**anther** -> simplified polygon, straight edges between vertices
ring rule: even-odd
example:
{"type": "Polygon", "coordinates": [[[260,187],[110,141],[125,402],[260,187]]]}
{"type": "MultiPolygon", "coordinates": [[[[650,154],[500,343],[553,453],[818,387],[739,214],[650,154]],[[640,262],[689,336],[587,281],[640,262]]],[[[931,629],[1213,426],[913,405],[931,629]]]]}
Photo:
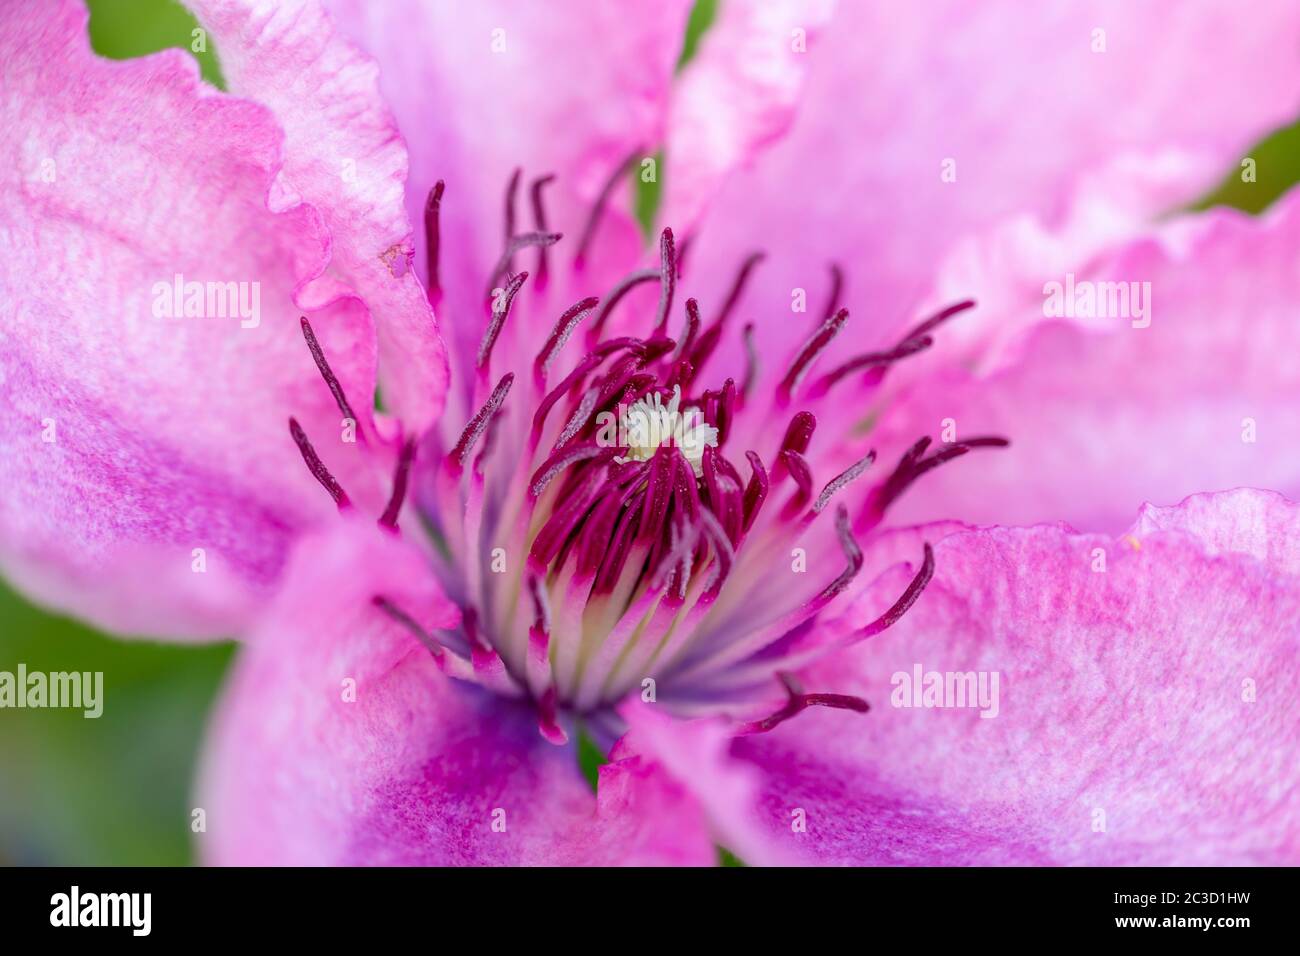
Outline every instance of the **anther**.
{"type": "Polygon", "coordinates": [[[726,296],[717,316],[701,336],[699,342],[691,356],[692,362],[697,366],[702,366],[718,345],[728,319],[739,300],[754,268],[764,259],[766,254],[760,250],[749,255],[739,269],[726,296]]]}
{"type": "Polygon", "coordinates": [[[568,736],[559,723],[557,715],[557,692],[555,687],[552,683],[543,694],[538,704],[539,718],[539,732],[543,738],[554,745],[562,746],[568,742],[568,736]]]}
{"type": "Polygon", "coordinates": [[[840,505],[836,512],[835,528],[846,562],[845,569],[805,606],[804,613],[808,617],[818,612],[844,591],[861,570],[864,562],[863,553],[852,533],[848,510],[845,506],[840,505]]]}
{"type": "Polygon", "coordinates": [[[811,498],[811,493],[813,478],[810,467],[803,455],[795,451],[786,449],[780,453],[780,460],[796,484],[796,491],[781,513],[783,518],[788,518],[801,511],[811,498]]]}
{"type": "Polygon", "coordinates": [[[858,370],[883,369],[896,362],[926,349],[934,343],[929,336],[923,336],[907,338],[891,349],[883,351],[864,353],[843,363],[817,380],[810,393],[811,398],[820,398],[834,385],[850,374],[858,370]]]}
{"type": "Polygon", "coordinates": [[[300,316],[300,325],[306,342],[320,373],[330,390],[340,411],[344,417],[355,425],[358,420],[345,395],[341,385],[328,363],[310,324],[305,316],[300,316]]]}
{"type": "Polygon", "coordinates": [[[427,294],[430,303],[436,306],[440,301],[442,292],[439,277],[440,231],[440,206],[444,190],[444,181],[438,180],[428,195],[425,206],[424,219],[426,246],[426,262],[428,278],[427,294]]]}
{"type": "Polygon", "coordinates": [[[832,262],[829,266],[831,277],[831,286],[825,308],[824,308],[821,321],[825,321],[831,317],[838,308],[842,294],[844,279],[843,271],[837,263],[832,262]]]}
{"type": "Polygon", "coordinates": [[[974,307],[977,303],[972,299],[966,299],[947,306],[906,333],[900,341],[900,344],[920,338],[941,324],[961,313],[974,307]]]}
{"type": "Polygon", "coordinates": [[[855,633],[850,640],[854,641],[871,637],[893,626],[912,606],[923,592],[933,576],[935,565],[932,546],[927,542],[924,546],[923,562],[920,568],[898,600],[881,616],[855,633]]]}
{"type": "Polygon", "coordinates": [[[793,416],[787,428],[781,444],[781,451],[793,451],[801,454],[807,451],[816,428],[817,422],[816,417],[809,411],[800,411],[793,416]]]}
{"type": "Polygon", "coordinates": [[[445,649],[413,618],[389,599],[381,595],[376,595],[371,598],[371,603],[409,631],[431,654],[436,659],[441,659],[445,649]]]}
{"type": "Polygon", "coordinates": [[[754,323],[750,322],[743,327],[742,336],[746,357],[746,368],[742,384],[741,393],[742,400],[748,398],[752,392],[758,373],[758,355],[754,337],[754,323]]]}
{"type": "Polygon", "coordinates": [[[803,693],[801,685],[793,675],[783,673],[779,676],[787,691],[788,700],[785,706],[766,718],[740,725],[735,732],[739,735],[747,735],[767,732],[811,706],[822,706],[838,709],[845,709],[864,714],[870,710],[868,702],[856,696],[825,693],[803,693]]]}
{"type": "Polygon", "coordinates": [[[815,514],[822,512],[831,499],[837,492],[860,476],[875,461],[876,453],[874,448],[863,458],[827,483],[821,492],[812,509],[815,514]]]}
{"type": "Polygon", "coordinates": [[[996,436],[983,436],[949,444],[927,458],[923,455],[932,441],[927,437],[921,438],[903,454],[894,470],[881,486],[874,489],[868,499],[864,514],[870,521],[878,520],[889,506],[914,482],[927,472],[952,459],[963,456],[975,448],[988,447],[1006,447],[1010,444],[1007,439],[996,436]]]}
{"type": "Polygon", "coordinates": [[[290,433],[300,452],[310,472],[331,496],[340,510],[350,507],[350,500],[340,485],[320,459],[303,430],[295,418],[290,417],[289,422],[290,433]]]}
{"type": "Polygon", "coordinates": [[[480,369],[486,368],[499,333],[508,315],[515,296],[528,276],[529,272],[523,271],[514,276],[504,288],[500,296],[493,296],[489,323],[479,347],[475,366],[480,369]]]}
{"type": "Polygon", "coordinates": [[[414,457],[416,444],[414,438],[408,438],[401,450],[394,474],[392,493],[385,509],[379,520],[379,525],[397,530],[397,519],[406,494],[410,468],[414,457]]]}
{"type": "MultiPolygon", "coordinates": [[[[545,233],[548,229],[542,193],[543,188],[555,180],[555,174],[547,174],[536,179],[532,182],[530,190],[532,211],[535,231],[545,233]]],[[[549,269],[547,247],[539,245],[536,271],[537,275],[535,287],[539,292],[546,287],[549,269]]]]}
{"type": "Polygon", "coordinates": [[[809,338],[801,349],[778,387],[777,393],[780,401],[788,402],[794,391],[799,385],[814,361],[839,333],[847,320],[849,314],[847,309],[840,309],[837,313],[825,321],[809,338]]]}
{"type": "Polygon", "coordinates": [[[543,347],[536,357],[534,363],[534,376],[539,385],[544,382],[550,366],[557,354],[565,345],[575,329],[587,315],[595,309],[599,303],[599,299],[595,297],[587,297],[576,303],[564,312],[557,321],[543,347]]]}
{"type": "Polygon", "coordinates": [[[594,345],[598,340],[608,316],[615,306],[636,286],[660,279],[660,269],[643,269],[630,274],[620,281],[605,297],[587,333],[587,340],[589,347],[594,345]]]}
{"type": "Polygon", "coordinates": [[[515,254],[525,248],[532,247],[552,246],[563,237],[560,233],[529,232],[515,236],[508,241],[502,256],[491,272],[485,294],[485,301],[490,301],[499,279],[510,271],[509,266],[515,254]]]}
{"type": "Polygon", "coordinates": [[[744,519],[742,527],[747,532],[751,527],[768,493],[769,481],[768,475],[759,456],[754,451],[747,451],[746,455],[751,467],[751,477],[745,489],[743,500],[743,509],[744,519]]]}
{"type": "Polygon", "coordinates": [[[501,406],[514,381],[514,373],[506,373],[500,380],[483,406],[479,409],[463,431],[448,460],[457,467],[463,468],[473,448],[501,406]]]}
{"type": "MultiPolygon", "coordinates": [[[[503,242],[507,248],[516,234],[516,216],[515,211],[517,194],[522,172],[521,167],[516,167],[512,172],[506,188],[504,210],[504,231],[503,242]]],[[[514,272],[513,255],[510,255],[505,268],[510,272],[514,272]]]]}
{"type": "Polygon", "coordinates": [[[662,230],[660,242],[661,260],[661,292],[655,328],[655,334],[665,334],[676,285],[676,269],[673,231],[666,227],[662,230]]]}
{"type": "Polygon", "coordinates": [[[644,152],[644,146],[638,145],[611,173],[601,190],[586,220],[575,254],[574,265],[575,269],[583,269],[589,248],[606,206],[615,188],[635,161],[644,152]]]}

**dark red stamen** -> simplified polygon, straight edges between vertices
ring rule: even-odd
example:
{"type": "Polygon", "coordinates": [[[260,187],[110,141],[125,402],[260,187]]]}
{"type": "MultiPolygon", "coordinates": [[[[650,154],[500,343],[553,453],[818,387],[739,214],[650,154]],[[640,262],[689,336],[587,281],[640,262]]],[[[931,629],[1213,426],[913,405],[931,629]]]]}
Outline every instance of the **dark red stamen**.
{"type": "Polygon", "coordinates": [[[679,280],[684,276],[684,263],[691,247],[694,236],[688,235],[678,243],[676,251],[676,275],[679,280]]]}
{"type": "Polygon", "coordinates": [[[730,571],[735,559],[734,551],[724,529],[711,511],[703,510],[700,514],[701,529],[709,540],[718,562],[717,577],[709,587],[709,591],[715,593],[720,589],[730,571]]]}
{"type": "Polygon", "coordinates": [[[606,488],[607,473],[603,466],[613,457],[613,450],[591,445],[585,445],[557,453],[533,477],[529,495],[536,499],[560,472],[579,461],[593,459],[593,465],[573,473],[577,483],[562,489],[557,497],[557,504],[546,523],[533,540],[529,554],[530,567],[540,574],[574,538],[574,531],[606,488]]]}
{"type": "Polygon", "coordinates": [[[780,674],[780,678],[785,686],[788,694],[788,701],[781,709],[766,718],[740,725],[735,731],[739,736],[767,732],[811,706],[823,706],[838,709],[845,709],[866,714],[870,709],[868,702],[856,696],[825,693],[803,693],[802,688],[796,678],[789,674],[780,674]]]}
{"type": "Polygon", "coordinates": [[[593,586],[593,592],[599,594],[611,593],[621,577],[639,530],[646,503],[646,490],[640,487],[631,497],[621,516],[605,550],[593,586]]]}
{"type": "Polygon", "coordinates": [[[731,432],[735,412],[736,392],[736,387],[733,379],[729,378],[725,380],[717,404],[717,411],[713,421],[718,431],[717,442],[719,448],[724,447],[731,432]]]}
{"type": "Polygon", "coordinates": [[[732,285],[717,316],[700,337],[699,341],[691,355],[691,360],[697,368],[702,367],[713,353],[721,340],[728,318],[739,300],[753,268],[765,258],[765,253],[759,251],[751,254],[742,265],[733,281],[732,285]]]}
{"type": "Polygon", "coordinates": [[[508,315],[515,296],[529,275],[526,270],[514,276],[504,288],[500,296],[493,295],[490,320],[477,354],[476,367],[481,369],[487,366],[494,346],[503,325],[508,315]]]}
{"type": "MultiPolygon", "coordinates": [[[[530,191],[535,231],[544,233],[548,231],[542,192],[543,188],[555,180],[555,174],[550,174],[536,178],[532,183],[530,191]]],[[[538,252],[536,288],[540,290],[546,287],[549,268],[547,246],[538,246],[538,252]]]]}
{"type": "Polygon", "coordinates": [[[416,444],[414,438],[409,438],[402,447],[394,475],[392,491],[385,510],[379,520],[379,524],[395,530],[397,526],[397,518],[405,497],[411,464],[414,457],[416,444]]]}
{"type": "Polygon", "coordinates": [[[715,469],[719,476],[715,481],[718,487],[715,497],[719,505],[712,509],[722,524],[730,541],[734,544],[739,544],[745,530],[744,497],[745,482],[736,468],[729,460],[720,454],[716,456],[715,469]]]}
{"type": "Polygon", "coordinates": [[[842,294],[844,279],[843,271],[837,263],[832,262],[829,266],[831,277],[831,287],[826,304],[822,314],[821,321],[825,321],[831,317],[838,308],[842,294]]]}
{"type": "Polygon", "coordinates": [[[539,731],[543,738],[553,745],[563,746],[568,740],[567,734],[558,722],[557,709],[558,696],[556,688],[553,684],[548,686],[538,703],[539,721],[539,731]]]}
{"type": "Polygon", "coordinates": [[[543,382],[555,357],[564,346],[577,326],[600,303],[597,297],[587,297],[574,304],[560,316],[534,362],[534,375],[539,384],[543,382]]]}
{"type": "Polygon", "coordinates": [[[796,491],[781,513],[783,517],[790,517],[801,510],[810,501],[813,478],[811,469],[807,461],[800,453],[790,450],[783,450],[779,459],[796,484],[796,491]]]}
{"type": "Polygon", "coordinates": [[[693,298],[688,298],[685,303],[686,319],[685,329],[680,341],[676,356],[680,358],[688,357],[693,343],[700,327],[700,314],[697,300],[693,298]]]}
{"type": "Polygon", "coordinates": [[[320,459],[303,430],[295,418],[290,417],[289,422],[290,433],[299,450],[308,469],[317,480],[329,493],[340,510],[350,507],[350,500],[342,488],[320,459]]]}
{"type": "Polygon", "coordinates": [[[807,451],[816,428],[817,418],[810,411],[800,411],[793,416],[787,428],[781,444],[781,451],[792,451],[802,454],[807,451]]]}
{"type": "Polygon", "coordinates": [[[538,576],[529,574],[527,578],[527,586],[534,610],[534,619],[531,628],[536,632],[543,635],[549,635],[551,624],[551,614],[546,590],[538,576]]]}
{"type": "Polygon", "coordinates": [[[535,498],[540,496],[551,481],[568,466],[583,460],[603,457],[612,458],[617,449],[603,447],[592,443],[559,450],[553,454],[535,471],[530,480],[530,494],[535,498]]]}
{"type": "Polygon", "coordinates": [[[484,300],[490,302],[499,279],[510,271],[510,264],[515,254],[525,248],[555,245],[562,237],[561,233],[530,232],[515,236],[507,242],[505,250],[490,274],[484,300]]]}
{"type": "Polygon", "coordinates": [[[598,341],[608,316],[615,306],[636,286],[660,279],[660,269],[645,269],[631,273],[619,282],[604,299],[587,333],[587,339],[589,346],[598,341]]]}
{"type": "Polygon", "coordinates": [[[768,493],[769,483],[768,475],[759,456],[754,451],[747,451],[746,456],[751,466],[751,478],[745,489],[743,501],[744,522],[743,529],[747,532],[751,527],[768,493]]]}
{"type": "Polygon", "coordinates": [[[904,592],[891,608],[874,621],[855,633],[853,640],[871,637],[893,626],[912,606],[920,596],[932,578],[935,566],[932,546],[927,541],[924,545],[924,553],[922,565],[904,592]]]}
{"type": "Polygon", "coordinates": [[[875,461],[876,453],[874,448],[864,457],[826,484],[820,494],[812,509],[814,513],[819,513],[825,509],[830,500],[837,492],[860,476],[875,461]]]}
{"type": "Polygon", "coordinates": [[[514,373],[506,373],[500,380],[483,406],[479,409],[463,431],[448,460],[457,466],[463,468],[471,451],[488,426],[502,404],[514,381],[514,373]]]}
{"type": "Polygon", "coordinates": [[[412,617],[386,597],[376,594],[371,600],[372,604],[379,608],[414,635],[435,659],[442,659],[444,648],[412,617]]]}
{"type": "Polygon", "coordinates": [[[841,309],[823,323],[810,337],[801,349],[778,387],[778,398],[783,402],[787,402],[804,377],[814,361],[839,333],[847,320],[849,314],[847,309],[841,309]]]}
{"type": "Polygon", "coordinates": [[[720,327],[724,326],[739,300],[755,267],[766,258],[766,253],[760,250],[751,253],[744,261],[737,273],[715,320],[716,325],[720,327]]]}
{"type": "Polygon", "coordinates": [[[941,324],[955,316],[974,307],[977,303],[972,299],[966,299],[948,306],[922,322],[903,336],[901,343],[920,338],[941,324]]]}
{"type": "Polygon", "coordinates": [[[427,198],[424,213],[424,219],[426,246],[426,262],[428,278],[427,294],[430,302],[436,306],[441,298],[441,289],[439,275],[440,233],[440,206],[444,190],[444,182],[440,180],[435,183],[427,198]]]}
{"type": "Polygon", "coordinates": [[[884,368],[894,363],[928,348],[933,344],[933,340],[928,336],[906,339],[892,349],[882,351],[865,353],[847,361],[821,377],[814,386],[811,393],[812,397],[821,397],[835,384],[855,371],[876,368],[884,368]]]}
{"type": "Polygon", "coordinates": [[[688,392],[694,378],[696,370],[688,360],[682,359],[674,364],[663,382],[665,388],[671,389],[675,386],[680,386],[683,392],[688,392]]]}
{"type": "Polygon", "coordinates": [[[587,253],[606,206],[612,193],[634,161],[643,153],[644,147],[639,145],[613,170],[603,186],[589,214],[581,235],[575,255],[574,264],[575,269],[581,269],[585,263],[587,253]]]}
{"type": "Polygon", "coordinates": [[[577,551],[578,569],[583,576],[594,574],[600,567],[613,542],[616,523],[623,514],[624,505],[638,493],[634,482],[614,487],[613,493],[608,493],[601,497],[583,526],[577,551]]]}
{"type": "Polygon", "coordinates": [[[462,628],[471,647],[476,665],[481,654],[493,655],[495,652],[491,644],[483,634],[479,626],[478,611],[474,606],[462,608],[462,628]]]}
{"type": "Polygon", "coordinates": [[[586,391],[568,422],[557,438],[553,446],[553,451],[558,450],[568,443],[587,425],[596,409],[596,405],[599,394],[599,389],[594,387],[586,391]]]}
{"type": "Polygon", "coordinates": [[[532,421],[532,432],[539,437],[551,410],[563,396],[578,385],[584,377],[600,364],[601,357],[590,352],[562,381],[545,395],[539,404],[532,421]]]}
{"type": "Polygon", "coordinates": [[[639,539],[646,540],[663,531],[673,490],[671,479],[674,465],[672,457],[676,450],[662,445],[655,452],[651,459],[647,475],[647,503],[646,516],[639,539]]]}
{"type": "MultiPolygon", "coordinates": [[[[504,229],[503,242],[508,249],[511,240],[516,236],[516,199],[522,172],[522,168],[516,167],[513,171],[508,181],[505,195],[504,216],[504,229]]],[[[514,271],[513,255],[511,255],[505,268],[510,272],[514,271]]]]}
{"type": "Polygon", "coordinates": [[[743,327],[742,334],[743,342],[746,355],[746,368],[742,384],[741,393],[742,400],[749,397],[752,393],[758,374],[758,355],[754,337],[754,324],[750,322],[743,327]]]}
{"type": "Polygon", "coordinates": [[[812,602],[810,610],[818,611],[846,589],[862,568],[864,560],[863,552],[853,536],[848,511],[843,504],[837,508],[835,527],[840,544],[846,560],[846,567],[812,602]]]}
{"type": "Polygon", "coordinates": [[[882,485],[873,490],[866,503],[865,514],[877,519],[914,482],[924,474],[944,463],[966,454],[973,449],[983,447],[1005,447],[1010,444],[1007,439],[995,436],[985,436],[949,444],[928,458],[923,457],[932,440],[927,437],[920,438],[901,458],[898,465],[882,485]]]}
{"type": "Polygon", "coordinates": [[[717,347],[728,319],[740,298],[751,273],[755,266],[765,258],[765,253],[758,251],[748,256],[738,271],[726,296],[717,316],[702,336],[691,359],[698,365],[702,365],[717,347]]]}
{"type": "Polygon", "coordinates": [[[662,232],[660,245],[661,257],[661,292],[655,328],[656,335],[666,333],[668,321],[676,286],[676,273],[674,239],[672,230],[666,227],[662,232]]]}
{"type": "Polygon", "coordinates": [[[299,321],[307,344],[320,373],[330,390],[340,411],[344,417],[355,425],[358,420],[345,395],[341,385],[328,363],[311,326],[306,317],[302,316],[299,321]]]}
{"type": "Polygon", "coordinates": [[[893,348],[861,354],[845,362],[820,378],[812,389],[810,396],[816,398],[822,396],[834,385],[856,371],[874,370],[881,376],[887,367],[901,360],[930,348],[934,340],[927,334],[941,324],[975,306],[974,300],[964,300],[945,308],[907,332],[893,348]]]}
{"type": "Polygon", "coordinates": [[[666,598],[670,601],[684,597],[690,565],[700,531],[698,525],[676,514],[669,525],[669,537],[650,557],[649,564],[654,569],[649,578],[649,585],[652,590],[666,589],[666,598]]]}

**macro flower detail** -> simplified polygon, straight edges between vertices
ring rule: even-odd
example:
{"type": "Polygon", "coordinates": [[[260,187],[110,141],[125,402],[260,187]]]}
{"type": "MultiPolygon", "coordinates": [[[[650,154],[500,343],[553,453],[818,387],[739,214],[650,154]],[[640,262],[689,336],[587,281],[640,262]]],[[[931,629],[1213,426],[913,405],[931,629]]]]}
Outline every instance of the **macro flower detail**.
{"type": "MultiPolygon", "coordinates": [[[[476,410],[459,435],[445,434],[439,460],[414,462],[415,480],[429,503],[423,514],[439,544],[434,566],[442,588],[460,607],[462,627],[448,636],[428,634],[390,599],[378,594],[374,602],[414,632],[450,673],[535,702],[546,738],[562,743],[568,738],[556,714],[579,715],[608,732],[620,726],[612,710],[631,693],[645,691],[647,701],[690,699],[698,711],[714,696],[731,708],[771,698],[776,673],[803,661],[780,653],[782,640],[806,655],[809,647],[791,638],[849,588],[863,562],[848,506],[837,501],[874,461],[874,451],[815,488],[814,411],[833,385],[857,371],[876,383],[889,363],[928,347],[937,326],[973,305],[967,301],[919,324],[894,349],[850,358],[806,389],[802,387],[817,358],[846,325],[849,311],[831,307],[793,357],[773,396],[753,392],[754,375],[701,388],[714,348],[726,347],[729,312],[741,296],[749,269],[743,267],[722,310],[706,324],[694,299],[687,299],[680,336],[668,337],[678,276],[673,233],[663,230],[660,270],[635,272],[603,300],[588,296],[561,313],[529,362],[510,313],[530,274],[507,272],[511,255],[530,245],[538,247],[538,274],[553,275],[558,234],[511,234],[501,259],[507,284],[495,291],[472,371],[476,410]],[[819,523],[833,526],[845,567],[833,577],[794,588],[787,581],[787,556],[799,555],[820,530],[819,523]],[[659,303],[643,334],[608,335],[626,289],[649,276],[659,280],[659,303]],[[770,429],[748,423],[754,415],[770,423],[789,413],[783,437],[764,453],[745,448],[746,475],[730,458],[732,432],[758,437],[770,429]],[[561,349],[590,316],[584,354],[551,380],[561,349]]],[[[974,438],[926,457],[922,439],[856,509],[858,528],[869,532],[906,485],[940,463],[1002,440],[974,438]]],[[[917,576],[886,616],[860,629],[859,639],[880,632],[914,602],[933,570],[929,546],[917,576]]],[[[323,466],[295,421],[290,426],[309,468],[341,508],[349,504],[345,492],[323,466]]],[[[346,419],[351,410],[304,317],[307,342],[346,419]]],[[[406,446],[383,523],[394,526],[414,448],[406,446]]],[[[440,235],[437,217],[446,186],[438,183],[426,208],[426,235],[440,235]]],[[[866,709],[831,696],[795,695],[801,702],[866,709]]],[[[636,316],[620,322],[620,331],[636,331],[636,316]]]]}
{"type": "Polygon", "coordinates": [[[1281,2],[1236,19],[1165,2],[1032,12],[1010,5],[723,1],[714,23],[683,52],[690,3],[500,3],[202,0],[187,3],[217,49],[227,90],[206,86],[182,51],[111,63],[90,52],[80,0],[0,0],[6,172],[0,277],[0,569],[26,594],[118,633],[191,640],[234,635],[241,644],[208,731],[194,799],[207,818],[198,849],[209,864],[712,865],[722,848],[751,864],[1151,864],[1294,862],[1300,853],[1295,764],[1300,718],[1289,690],[1300,676],[1300,477],[1287,410],[1300,395],[1292,362],[1300,198],[1291,193],[1259,217],[1191,206],[1256,138],[1290,117],[1300,15],[1281,2]],[[256,323],[207,305],[152,311],[150,290],[187,287],[258,289],[256,323]],[[1142,313],[1050,310],[1046,287],[1130,289],[1142,313]]]}

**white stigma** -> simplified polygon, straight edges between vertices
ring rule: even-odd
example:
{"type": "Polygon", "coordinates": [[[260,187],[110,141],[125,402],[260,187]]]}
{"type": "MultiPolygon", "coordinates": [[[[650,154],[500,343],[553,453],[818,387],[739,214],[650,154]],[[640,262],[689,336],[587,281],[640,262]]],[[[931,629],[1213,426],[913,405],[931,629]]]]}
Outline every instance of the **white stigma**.
{"type": "Polygon", "coordinates": [[[700,409],[696,407],[680,408],[681,397],[680,386],[674,386],[672,397],[665,406],[657,392],[648,399],[640,399],[627,408],[620,407],[619,426],[622,444],[627,447],[627,456],[614,459],[619,462],[649,460],[660,446],[669,445],[677,447],[691,465],[696,477],[702,476],[702,458],[706,447],[718,447],[718,433],[715,427],[704,422],[700,409]]]}

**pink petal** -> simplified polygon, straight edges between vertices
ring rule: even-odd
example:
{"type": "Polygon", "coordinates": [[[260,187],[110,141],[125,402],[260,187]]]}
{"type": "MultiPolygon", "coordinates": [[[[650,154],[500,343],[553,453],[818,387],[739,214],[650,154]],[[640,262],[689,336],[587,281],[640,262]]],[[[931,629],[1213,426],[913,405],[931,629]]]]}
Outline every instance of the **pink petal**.
{"type": "Polygon", "coordinates": [[[356,444],[342,444],[341,417],[304,344],[298,318],[306,306],[334,368],[368,428],[374,373],[373,331],[355,302],[299,294],[327,263],[329,238],[314,210],[295,202],[280,189],[281,135],[270,114],[254,104],[216,93],[201,83],[192,57],[177,50],[119,63],[92,55],[81,3],[11,3],[0,23],[0,58],[5,64],[5,94],[0,110],[4,162],[0,356],[0,565],[38,600],[77,611],[109,629],[173,636],[223,634],[236,629],[277,578],[295,530],[333,513],[333,505],[308,474],[288,433],[287,418],[295,414],[354,500],[365,500],[376,477],[356,444]],[[247,318],[155,318],[156,285],[171,286],[177,274],[188,282],[245,283],[247,318]],[[253,288],[259,292],[260,317],[251,312],[253,288]]]}
{"type": "MultiPolygon", "coordinates": [[[[1291,691],[1300,675],[1300,579],[1295,573],[1300,516],[1296,505],[1266,491],[1201,496],[1175,509],[1148,510],[1125,538],[1079,535],[1058,527],[996,528],[947,536],[936,548],[937,574],[922,598],[895,628],[811,667],[801,676],[810,689],[865,695],[873,707],[866,716],[812,709],[770,732],[738,740],[732,755],[763,773],[762,819],[777,847],[817,863],[1014,864],[1295,864],[1300,858],[1300,803],[1295,798],[1300,716],[1291,691]],[[978,709],[893,707],[897,673],[911,674],[917,664],[926,671],[999,673],[998,715],[985,720],[978,709]],[[802,810],[807,831],[794,833],[795,810],[802,810]]],[[[861,601],[862,620],[892,598],[884,586],[861,601]]]]}
{"type": "Polygon", "coordinates": [[[384,399],[412,431],[421,431],[437,417],[447,386],[447,360],[428,301],[411,267],[414,250],[411,225],[403,204],[408,169],[406,149],[379,91],[376,64],[340,36],[315,0],[189,0],[189,5],[214,36],[229,91],[268,105],[285,131],[284,183],[320,212],[332,236],[331,270],[360,295],[376,318],[384,399]]]}
{"type": "MultiPolygon", "coordinates": [[[[876,440],[902,445],[920,434],[939,435],[944,419],[953,419],[957,439],[991,431],[1011,438],[1012,447],[969,463],[938,470],[899,504],[895,521],[941,516],[980,522],[1024,522],[1064,518],[1079,528],[1121,530],[1134,501],[1172,503],[1199,489],[1251,485],[1300,492],[1300,421],[1293,412],[1300,400],[1300,332],[1293,317],[1300,284],[1294,265],[1300,246],[1300,195],[1292,195],[1261,219],[1220,208],[1175,222],[1150,238],[1133,241],[1076,275],[1076,281],[1149,282],[1150,327],[1134,327],[1133,317],[1047,322],[1031,332],[1018,349],[1017,363],[989,376],[952,368],[930,375],[898,396],[885,415],[876,440]]],[[[1007,313],[1009,322],[1043,323],[1043,295],[1007,313]]]]}
{"type": "Polygon", "coordinates": [[[1080,179],[1128,153],[1173,152],[1194,165],[1195,180],[1178,201],[1188,204],[1232,168],[1254,140],[1293,117],[1300,70],[1300,9],[1285,0],[1256,4],[1248,18],[1222,6],[1176,2],[1043,4],[939,2],[906,4],[879,0],[840,4],[824,35],[808,40],[810,75],[798,115],[787,138],[764,155],[751,173],[730,180],[706,218],[692,250],[691,271],[706,313],[722,301],[738,264],[753,247],[769,253],[743,305],[759,317],[763,353],[778,363],[816,320],[830,288],[829,264],[839,262],[848,277],[842,304],[850,308],[860,348],[881,344],[918,310],[948,252],[965,237],[1026,211],[1056,225],[1080,179]],[[806,291],[808,315],[790,313],[796,288],[806,291]],[[1095,28],[1105,30],[1106,52],[1092,53],[1095,28]],[[955,182],[942,178],[948,160],[955,162],[955,182]]]}
{"type": "Polygon", "coordinates": [[[750,164],[759,150],[780,138],[792,123],[811,59],[791,47],[795,29],[804,31],[806,42],[815,44],[834,7],[832,0],[770,0],[760,3],[721,3],[717,21],[705,32],[696,55],[683,71],[674,88],[666,149],[668,173],[664,182],[664,207],[659,220],[684,235],[696,222],[704,207],[732,171],[750,164]]]}
{"type": "MultiPolygon", "coordinates": [[[[504,247],[506,186],[515,168],[524,170],[517,201],[516,233],[533,230],[529,187],[534,178],[553,173],[558,178],[543,190],[548,230],[564,233],[565,241],[551,252],[552,271],[569,269],[589,211],[606,180],[634,153],[651,157],[663,138],[670,83],[690,3],[685,0],[613,4],[592,0],[567,3],[561,12],[549,4],[397,0],[380,4],[348,0],[333,0],[329,5],[341,27],[381,63],[381,85],[410,148],[411,170],[408,209],[418,223],[433,182],[445,179],[446,191],[441,208],[441,281],[446,297],[439,311],[459,353],[472,355],[485,326],[485,288],[504,247]]],[[[615,278],[634,266],[641,244],[625,185],[614,192],[589,256],[589,286],[579,294],[602,294],[615,278]]],[[[520,255],[520,267],[535,272],[532,250],[520,255]]],[[[421,235],[416,263],[423,269],[426,251],[421,235]]],[[[554,313],[535,319],[543,329],[556,319],[554,313]]]]}
{"type": "Polygon", "coordinates": [[[729,731],[726,722],[706,719],[682,720],[671,718],[653,703],[632,699],[618,710],[630,729],[611,755],[616,758],[625,753],[638,754],[661,769],[664,775],[685,789],[689,799],[696,800],[721,844],[749,864],[774,865],[788,862],[788,857],[774,847],[761,826],[756,825],[760,779],[753,769],[728,758],[729,731]]]}
{"type": "Polygon", "coordinates": [[[368,524],[343,521],[329,534],[305,540],[288,571],[286,586],[238,663],[219,710],[201,777],[198,805],[206,810],[205,858],[215,864],[702,864],[714,861],[713,846],[697,806],[681,786],[643,757],[627,753],[602,769],[597,799],[579,773],[573,747],[555,747],[538,735],[536,710],[447,678],[416,640],[371,604],[372,595],[383,594],[431,631],[456,625],[456,610],[437,590],[423,554],[368,524]]]}

